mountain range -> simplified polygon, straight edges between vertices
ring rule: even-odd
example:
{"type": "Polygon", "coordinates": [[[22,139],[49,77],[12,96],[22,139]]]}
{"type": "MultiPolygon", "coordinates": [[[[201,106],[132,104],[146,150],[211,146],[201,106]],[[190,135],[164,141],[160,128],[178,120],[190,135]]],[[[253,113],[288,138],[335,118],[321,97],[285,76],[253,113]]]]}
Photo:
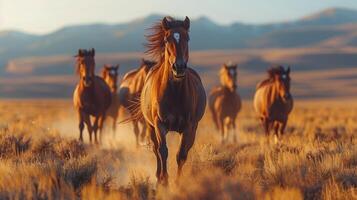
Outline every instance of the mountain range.
{"type": "MultiPolygon", "coordinates": [[[[149,33],[147,29],[154,23],[162,19],[162,15],[153,14],[149,16],[125,23],[115,24],[95,24],[68,26],[48,34],[42,35],[37,35],[16,31],[0,31],[0,85],[0,96],[12,97],[19,90],[13,85],[22,85],[14,82],[10,79],[29,77],[39,76],[43,78],[50,75],[63,76],[73,76],[73,60],[71,56],[75,54],[78,48],[89,48],[94,47],[99,54],[99,64],[114,62],[121,62],[124,72],[137,65],[139,58],[143,56],[145,39],[144,35],[149,33]],[[11,95],[6,91],[12,91],[11,95]]],[[[215,51],[225,51],[227,58],[239,58],[239,55],[233,56],[232,52],[239,52],[252,50],[279,49],[281,53],[286,49],[308,49],[337,50],[332,53],[337,64],[340,58],[341,64],[345,61],[346,49],[342,54],[340,49],[357,48],[357,10],[338,8],[331,8],[294,21],[259,25],[247,24],[236,22],[229,25],[217,24],[206,16],[191,20],[190,41],[190,52],[215,51]]],[[[269,63],[264,58],[265,53],[259,53],[254,56],[242,57],[243,66],[251,66],[247,70],[255,71],[260,70],[269,63]]],[[[291,56],[280,60],[285,63],[296,63],[308,70],[310,66],[321,66],[318,59],[315,63],[304,64],[305,61],[297,62],[296,57],[291,56]]],[[[61,86],[60,78],[56,77],[58,82],[52,83],[55,87],[63,88],[58,91],[66,91],[64,96],[68,96],[69,92],[61,86]]],[[[320,59],[328,59],[331,54],[323,54],[320,59]]],[[[46,96],[48,91],[54,91],[48,88],[39,96],[46,96]]],[[[348,67],[355,65],[354,59],[350,59],[348,67]]],[[[212,67],[214,63],[197,63],[199,64],[212,67]]],[[[26,95],[32,96],[30,91],[24,91],[26,95]]],[[[329,69],[337,66],[327,65],[329,69]]],[[[40,83],[33,87],[37,90],[40,83]]],[[[298,58],[308,58],[306,55],[298,58]]],[[[354,57],[350,53],[348,58],[354,57]]],[[[53,96],[61,96],[60,93],[53,96]]]]}

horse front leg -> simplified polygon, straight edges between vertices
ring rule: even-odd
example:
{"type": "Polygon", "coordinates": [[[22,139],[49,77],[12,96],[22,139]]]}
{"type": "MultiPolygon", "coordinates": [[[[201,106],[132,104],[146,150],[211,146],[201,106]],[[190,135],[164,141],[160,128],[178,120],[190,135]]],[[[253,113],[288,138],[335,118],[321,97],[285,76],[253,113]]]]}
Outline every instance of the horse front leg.
{"type": "Polygon", "coordinates": [[[79,136],[79,141],[83,142],[83,134],[84,126],[83,113],[79,110],[78,110],[79,126],[80,135],[79,136]]]}
{"type": "Polygon", "coordinates": [[[224,144],[225,142],[225,127],[224,120],[221,118],[219,118],[219,129],[221,133],[221,144],[224,144]]]}
{"type": "Polygon", "coordinates": [[[115,136],[117,123],[118,113],[115,113],[113,117],[112,126],[112,132],[113,138],[115,136]]]}
{"type": "Polygon", "coordinates": [[[157,119],[155,125],[155,131],[158,143],[158,151],[160,156],[161,166],[161,175],[160,173],[159,183],[165,186],[168,184],[167,162],[168,154],[168,150],[166,142],[166,135],[168,131],[166,127],[157,119]]]}
{"type": "Polygon", "coordinates": [[[105,121],[106,117],[106,113],[103,113],[99,118],[98,124],[99,134],[99,142],[102,143],[103,131],[105,121]]]}
{"type": "Polygon", "coordinates": [[[287,119],[285,120],[284,121],[280,123],[279,132],[279,137],[281,140],[281,136],[282,138],[285,132],[285,130],[287,123],[287,119]]]}
{"type": "Polygon", "coordinates": [[[140,135],[140,140],[143,142],[147,143],[147,126],[145,122],[141,121],[142,127],[140,135]]]}
{"type": "Polygon", "coordinates": [[[87,129],[89,136],[90,143],[92,143],[92,134],[93,128],[91,124],[90,117],[91,116],[87,114],[83,114],[83,117],[82,115],[84,123],[87,125],[87,129]]]}
{"type": "Polygon", "coordinates": [[[264,128],[266,139],[269,145],[270,141],[269,137],[270,131],[270,123],[269,119],[265,118],[261,118],[262,123],[264,128]]]}
{"type": "Polygon", "coordinates": [[[233,141],[235,143],[237,143],[237,133],[238,135],[236,127],[236,122],[234,118],[232,121],[232,127],[233,141]]]}
{"type": "Polygon", "coordinates": [[[137,120],[134,120],[133,123],[134,134],[135,134],[136,146],[138,149],[139,145],[139,136],[140,132],[138,122],[137,120]]]}
{"type": "Polygon", "coordinates": [[[179,149],[176,156],[177,164],[178,165],[177,178],[178,178],[181,176],[182,172],[183,165],[184,165],[187,159],[188,153],[192,146],[193,146],[195,139],[197,127],[197,124],[194,124],[181,134],[181,140],[179,149]]]}
{"type": "Polygon", "coordinates": [[[98,124],[100,117],[101,116],[96,116],[94,120],[93,128],[95,141],[95,144],[98,144],[97,135],[98,128],[98,124]]]}
{"type": "Polygon", "coordinates": [[[157,166],[156,175],[158,181],[160,179],[161,171],[161,161],[158,149],[159,149],[159,146],[155,131],[154,132],[154,127],[153,127],[150,125],[148,125],[148,130],[147,130],[151,140],[153,144],[153,151],[156,157],[157,162],[157,166]]]}

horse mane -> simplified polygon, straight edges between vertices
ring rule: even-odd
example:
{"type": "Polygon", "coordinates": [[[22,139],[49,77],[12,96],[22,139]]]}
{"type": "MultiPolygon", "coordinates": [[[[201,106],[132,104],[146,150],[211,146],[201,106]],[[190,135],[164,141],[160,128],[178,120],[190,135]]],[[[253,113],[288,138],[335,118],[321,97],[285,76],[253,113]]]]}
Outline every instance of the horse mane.
{"type": "Polygon", "coordinates": [[[165,44],[165,31],[161,21],[157,21],[152,27],[148,29],[146,29],[150,31],[150,34],[145,36],[147,40],[147,42],[144,46],[148,49],[144,52],[147,54],[152,57],[157,61],[161,63],[162,62],[164,58],[165,44]]]}
{"type": "MultiPolygon", "coordinates": [[[[75,70],[75,74],[79,75],[80,73],[80,68],[79,61],[81,58],[88,57],[92,57],[92,52],[89,50],[83,49],[78,50],[81,51],[81,55],[77,54],[74,56],[76,59],[75,70]]],[[[94,62],[94,57],[93,60],[94,62]]]]}
{"type": "Polygon", "coordinates": [[[259,83],[256,88],[257,89],[258,89],[273,82],[275,76],[278,75],[279,75],[284,72],[284,68],[280,65],[275,65],[267,69],[267,71],[268,77],[264,80],[259,83]]]}
{"type": "MultiPolygon", "coordinates": [[[[151,32],[150,34],[146,35],[145,35],[147,42],[144,46],[148,49],[144,52],[147,54],[153,58],[154,58],[156,62],[156,66],[160,66],[160,64],[164,61],[165,43],[165,30],[162,24],[162,23],[161,19],[160,21],[156,22],[152,27],[147,29],[151,32]]],[[[183,21],[179,20],[175,20],[174,18],[170,16],[166,16],[165,18],[169,21],[172,28],[179,27],[183,25],[183,21]]]]}
{"type": "Polygon", "coordinates": [[[110,67],[110,65],[106,64],[105,64],[102,69],[101,74],[102,72],[102,77],[105,78],[106,76],[107,71],[106,67],[110,67]]]}

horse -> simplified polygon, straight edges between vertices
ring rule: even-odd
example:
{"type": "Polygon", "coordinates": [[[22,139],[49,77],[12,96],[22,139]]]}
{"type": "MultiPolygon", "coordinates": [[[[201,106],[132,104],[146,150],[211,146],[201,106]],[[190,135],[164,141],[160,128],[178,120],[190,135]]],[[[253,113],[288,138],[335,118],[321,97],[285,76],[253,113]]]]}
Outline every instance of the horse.
{"type": "MultiPolygon", "coordinates": [[[[136,102],[138,102],[140,97],[141,92],[144,84],[145,79],[149,71],[157,62],[149,60],[142,59],[140,67],[125,74],[119,88],[119,97],[120,107],[125,109],[133,116],[137,112],[133,109],[135,106],[136,102]]],[[[146,136],[146,124],[143,118],[135,120],[137,119],[132,120],[136,142],[136,146],[139,147],[139,135],[143,141],[146,136]],[[139,124],[141,124],[142,130],[139,129],[139,124]]]]}
{"type": "Polygon", "coordinates": [[[104,65],[102,69],[102,77],[103,79],[107,84],[110,88],[112,100],[111,98],[111,104],[106,113],[107,117],[113,118],[112,119],[112,129],[113,135],[116,131],[116,127],[119,110],[119,100],[118,96],[117,91],[118,86],[117,85],[118,73],[119,65],[104,65]]]}
{"type": "Polygon", "coordinates": [[[221,68],[219,74],[220,78],[221,86],[215,87],[211,90],[209,97],[209,108],[212,114],[213,121],[217,130],[221,131],[221,142],[225,144],[226,137],[229,137],[228,133],[232,131],[234,143],[237,141],[236,136],[236,118],[240,110],[242,105],[240,96],[236,90],[237,86],[237,65],[231,64],[224,64],[221,68]]]}
{"type": "Polygon", "coordinates": [[[83,136],[84,122],[87,126],[87,128],[89,135],[89,139],[92,144],[92,132],[94,132],[95,142],[98,145],[97,134],[98,129],[100,130],[100,139],[103,126],[105,119],[106,113],[111,103],[111,95],[110,88],[102,78],[95,75],[95,49],[85,50],[79,49],[76,58],[76,71],[80,78],[78,83],[73,94],[73,100],[74,106],[78,114],[79,122],[79,129],[80,133],[79,140],[83,142],[83,136]],[[92,115],[94,118],[93,127],[90,118],[92,115]]]}
{"type": "Polygon", "coordinates": [[[269,138],[270,131],[273,127],[275,132],[274,139],[276,144],[282,135],[283,137],[288,118],[293,108],[293,100],[292,96],[290,92],[290,66],[286,69],[281,66],[273,66],[267,70],[268,78],[264,80],[257,85],[256,92],[254,98],[254,106],[255,110],[258,114],[261,121],[263,125],[268,142],[269,138]]]}
{"type": "Polygon", "coordinates": [[[177,181],[181,174],[183,166],[187,159],[188,154],[195,141],[197,127],[204,114],[206,105],[206,94],[201,80],[197,72],[191,68],[187,66],[189,55],[189,47],[188,49],[190,21],[188,17],[183,20],[176,20],[171,17],[164,17],[161,21],[155,24],[151,29],[151,34],[146,36],[148,40],[146,53],[155,58],[158,62],[149,72],[146,78],[140,97],[139,105],[140,109],[139,113],[145,120],[147,124],[148,133],[153,144],[153,151],[156,157],[157,164],[156,175],[158,184],[166,186],[168,183],[167,165],[168,151],[166,140],[166,134],[170,131],[174,131],[179,133],[181,137],[180,146],[176,156],[178,168],[177,173],[177,181]]]}

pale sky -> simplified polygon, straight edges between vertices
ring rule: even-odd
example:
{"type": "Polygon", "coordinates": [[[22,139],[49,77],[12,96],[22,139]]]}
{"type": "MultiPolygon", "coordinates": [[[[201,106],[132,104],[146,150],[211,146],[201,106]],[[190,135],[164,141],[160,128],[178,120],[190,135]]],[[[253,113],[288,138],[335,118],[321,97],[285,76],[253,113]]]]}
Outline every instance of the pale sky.
{"type": "Polygon", "coordinates": [[[188,16],[193,19],[202,16],[206,16],[219,23],[226,24],[236,21],[248,23],[255,23],[278,22],[296,19],[323,9],[334,7],[350,8],[357,9],[357,0],[0,0],[0,30],[14,29],[32,33],[43,34],[48,33],[67,25],[95,23],[95,22],[114,23],[125,22],[154,13],[176,16],[188,16]]]}

